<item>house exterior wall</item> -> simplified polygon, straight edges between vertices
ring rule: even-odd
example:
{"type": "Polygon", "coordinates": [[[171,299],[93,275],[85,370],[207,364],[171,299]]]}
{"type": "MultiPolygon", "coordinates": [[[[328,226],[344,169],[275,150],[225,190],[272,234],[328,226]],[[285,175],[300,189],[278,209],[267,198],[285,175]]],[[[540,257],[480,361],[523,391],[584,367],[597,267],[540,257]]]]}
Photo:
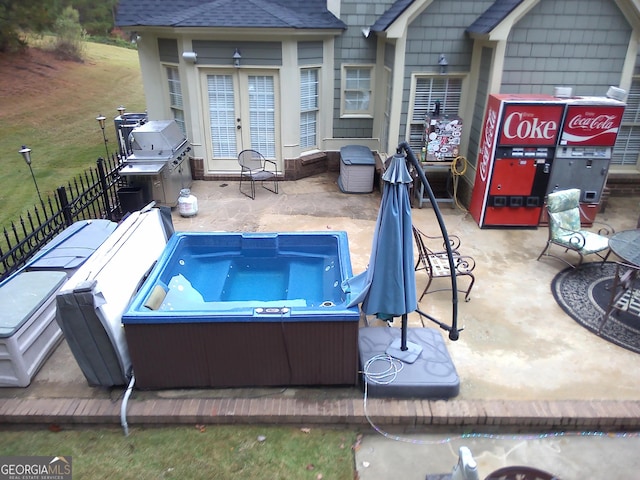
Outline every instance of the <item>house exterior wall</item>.
{"type": "MultiPolygon", "coordinates": [[[[465,31],[467,27],[491,5],[494,1],[472,0],[454,1],[446,0],[434,0],[421,15],[412,22],[408,29],[407,35],[402,107],[402,113],[400,118],[399,143],[407,138],[407,127],[408,115],[411,108],[410,101],[412,74],[439,74],[440,68],[438,64],[439,56],[444,53],[448,62],[448,74],[463,74],[468,76],[472,60],[473,42],[467,35],[465,31]]],[[[461,101],[472,101],[473,95],[461,101]]]]}
{"type": "Polygon", "coordinates": [[[283,66],[283,50],[282,42],[246,41],[197,40],[193,40],[192,44],[194,50],[198,55],[198,64],[229,67],[231,63],[231,58],[237,48],[241,53],[241,64],[255,66],[283,66]]]}
{"type": "Polygon", "coordinates": [[[494,49],[489,46],[480,46],[480,62],[475,101],[473,103],[472,117],[468,127],[468,138],[467,159],[474,168],[478,154],[480,136],[483,123],[484,112],[486,107],[486,102],[490,89],[490,85],[489,81],[491,74],[491,66],[494,53],[494,49]]]}
{"type": "Polygon", "coordinates": [[[619,85],[626,54],[632,30],[616,3],[610,0],[583,0],[577,1],[541,0],[524,18],[515,25],[508,37],[502,78],[501,93],[536,93],[553,94],[554,86],[571,86],[575,95],[604,95],[610,85],[619,85]]]}
{"type": "MultiPolygon", "coordinates": [[[[371,26],[394,2],[376,0],[364,2],[356,0],[346,0],[341,2],[340,13],[340,19],[349,27],[335,41],[334,97],[333,110],[333,138],[373,138],[373,118],[369,117],[355,118],[341,118],[342,82],[342,71],[343,65],[375,65],[377,61],[377,41],[374,33],[366,39],[361,29],[371,26]]],[[[373,101],[381,101],[380,96],[381,92],[376,84],[376,91],[378,95],[374,95],[373,101]]]]}
{"type": "MultiPolygon", "coordinates": [[[[208,163],[206,122],[207,102],[202,90],[203,72],[234,68],[231,57],[236,47],[242,51],[241,68],[274,69],[279,73],[281,134],[279,155],[285,170],[294,165],[297,179],[301,174],[297,164],[318,164],[324,151],[336,152],[342,145],[357,142],[384,153],[408,138],[409,115],[412,109],[414,81],[420,75],[439,75],[438,58],[444,53],[448,61],[448,75],[463,77],[460,111],[464,126],[460,153],[467,157],[470,167],[465,177],[466,189],[472,189],[482,120],[488,93],[553,93],[555,86],[571,86],[575,95],[604,95],[610,85],[629,89],[639,64],[637,57],[640,19],[631,0],[526,0],[519,5],[522,17],[508,16],[494,31],[473,36],[467,33],[469,26],[494,4],[494,0],[416,0],[384,31],[364,35],[363,30],[371,26],[396,3],[392,0],[331,0],[330,8],[347,26],[347,30],[326,32],[258,29],[250,33],[221,29],[186,30],[151,27],[142,32],[138,48],[150,118],[163,118],[170,114],[166,76],[163,65],[169,64],[179,68],[185,105],[186,123],[196,155],[203,160],[208,179],[220,174],[208,163]],[[299,147],[299,70],[307,65],[320,68],[320,105],[318,150],[304,152],[299,147]],[[341,115],[343,69],[345,65],[374,67],[373,115],[341,115]],[[195,51],[199,55],[196,65],[186,62],[182,57],[183,51],[195,51]],[[628,16],[632,9],[638,18],[628,16]]],[[[633,81],[640,86],[640,76],[633,81]]]]}

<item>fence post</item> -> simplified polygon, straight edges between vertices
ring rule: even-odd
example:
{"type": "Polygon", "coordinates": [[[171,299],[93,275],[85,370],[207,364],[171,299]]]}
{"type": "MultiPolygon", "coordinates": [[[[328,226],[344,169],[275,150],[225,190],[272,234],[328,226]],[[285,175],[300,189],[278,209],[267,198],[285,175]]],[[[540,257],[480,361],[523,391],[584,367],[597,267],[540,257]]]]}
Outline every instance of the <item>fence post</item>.
{"type": "Polygon", "coordinates": [[[71,209],[67,197],[65,186],[61,186],[56,189],[60,203],[65,221],[66,226],[72,225],[73,219],[71,213],[71,209]]]}
{"type": "Polygon", "coordinates": [[[108,220],[112,220],[112,212],[109,199],[108,190],[104,165],[104,160],[101,156],[97,160],[97,166],[99,178],[102,190],[105,207],[106,215],[108,220]]]}

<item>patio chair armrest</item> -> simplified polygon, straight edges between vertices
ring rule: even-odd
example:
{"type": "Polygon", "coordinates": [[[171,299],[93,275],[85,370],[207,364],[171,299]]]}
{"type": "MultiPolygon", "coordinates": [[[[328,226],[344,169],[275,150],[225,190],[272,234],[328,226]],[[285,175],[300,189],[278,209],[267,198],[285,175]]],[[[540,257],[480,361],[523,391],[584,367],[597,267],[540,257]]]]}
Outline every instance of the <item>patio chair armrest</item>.
{"type": "Polygon", "coordinates": [[[615,234],[615,230],[614,227],[604,222],[599,222],[601,221],[595,222],[594,220],[593,224],[593,228],[597,228],[597,233],[600,235],[605,236],[609,236],[615,234]]]}
{"type": "MultiPolygon", "coordinates": [[[[414,228],[418,233],[426,247],[430,251],[437,253],[446,252],[446,244],[444,236],[431,236],[426,234],[414,226],[414,228]],[[432,250],[428,244],[434,245],[439,244],[439,248],[442,250],[432,250]]],[[[460,238],[456,235],[448,235],[449,244],[452,252],[457,252],[461,244],[460,238]]]]}
{"type": "Polygon", "coordinates": [[[580,250],[586,245],[586,240],[585,236],[581,231],[577,231],[569,229],[559,226],[557,226],[557,233],[563,237],[561,243],[566,244],[570,246],[575,249],[580,250]]]}
{"type": "MultiPolygon", "coordinates": [[[[600,221],[594,221],[592,226],[596,227],[596,225],[602,225],[598,228],[597,233],[604,236],[608,236],[615,233],[615,228],[610,225],[604,222],[600,221]]],[[[588,218],[583,209],[581,205],[577,205],[582,217],[588,218]]]]}
{"type": "Polygon", "coordinates": [[[468,274],[474,270],[476,265],[475,259],[470,256],[454,255],[454,259],[453,257],[455,267],[458,274],[468,274]]]}
{"type": "Polygon", "coordinates": [[[273,165],[275,171],[277,174],[277,163],[275,161],[264,158],[265,163],[265,167],[267,162],[273,165]]]}

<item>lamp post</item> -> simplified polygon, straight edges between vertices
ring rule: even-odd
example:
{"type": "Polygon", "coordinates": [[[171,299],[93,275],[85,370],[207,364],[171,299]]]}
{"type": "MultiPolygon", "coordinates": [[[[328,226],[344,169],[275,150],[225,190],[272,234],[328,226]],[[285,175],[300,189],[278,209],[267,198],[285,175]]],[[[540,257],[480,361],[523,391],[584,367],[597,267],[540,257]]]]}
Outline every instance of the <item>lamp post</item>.
{"type": "Polygon", "coordinates": [[[23,145],[21,150],[18,151],[23,157],[25,162],[29,168],[32,177],[41,205],[44,211],[45,207],[33,172],[31,164],[31,149],[23,145]]]}
{"type": "Polygon", "coordinates": [[[106,158],[108,159],[109,157],[109,153],[107,145],[108,140],[107,139],[105,133],[105,123],[106,117],[101,114],[95,118],[98,122],[102,131],[103,138],[106,152],[106,158]]]}

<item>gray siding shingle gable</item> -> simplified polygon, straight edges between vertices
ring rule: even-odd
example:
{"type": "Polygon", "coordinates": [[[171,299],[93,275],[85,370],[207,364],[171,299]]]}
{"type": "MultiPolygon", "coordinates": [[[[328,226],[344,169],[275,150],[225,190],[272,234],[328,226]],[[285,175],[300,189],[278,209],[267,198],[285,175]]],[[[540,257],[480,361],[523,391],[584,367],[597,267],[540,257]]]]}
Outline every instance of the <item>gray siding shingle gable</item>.
{"type": "Polygon", "coordinates": [[[371,26],[371,30],[375,32],[381,32],[387,29],[413,2],[415,0],[396,0],[393,4],[384,14],[380,16],[376,22],[371,26]]]}
{"type": "Polygon", "coordinates": [[[494,4],[490,7],[467,28],[467,33],[486,34],[492,31],[496,27],[518,6],[524,1],[522,0],[496,0],[494,4]]]}
{"type": "Polygon", "coordinates": [[[307,0],[303,2],[288,0],[215,0],[207,2],[200,0],[120,0],[116,17],[116,25],[122,27],[151,26],[194,27],[273,28],[317,29],[345,29],[346,25],[327,10],[325,0],[307,0]]]}

